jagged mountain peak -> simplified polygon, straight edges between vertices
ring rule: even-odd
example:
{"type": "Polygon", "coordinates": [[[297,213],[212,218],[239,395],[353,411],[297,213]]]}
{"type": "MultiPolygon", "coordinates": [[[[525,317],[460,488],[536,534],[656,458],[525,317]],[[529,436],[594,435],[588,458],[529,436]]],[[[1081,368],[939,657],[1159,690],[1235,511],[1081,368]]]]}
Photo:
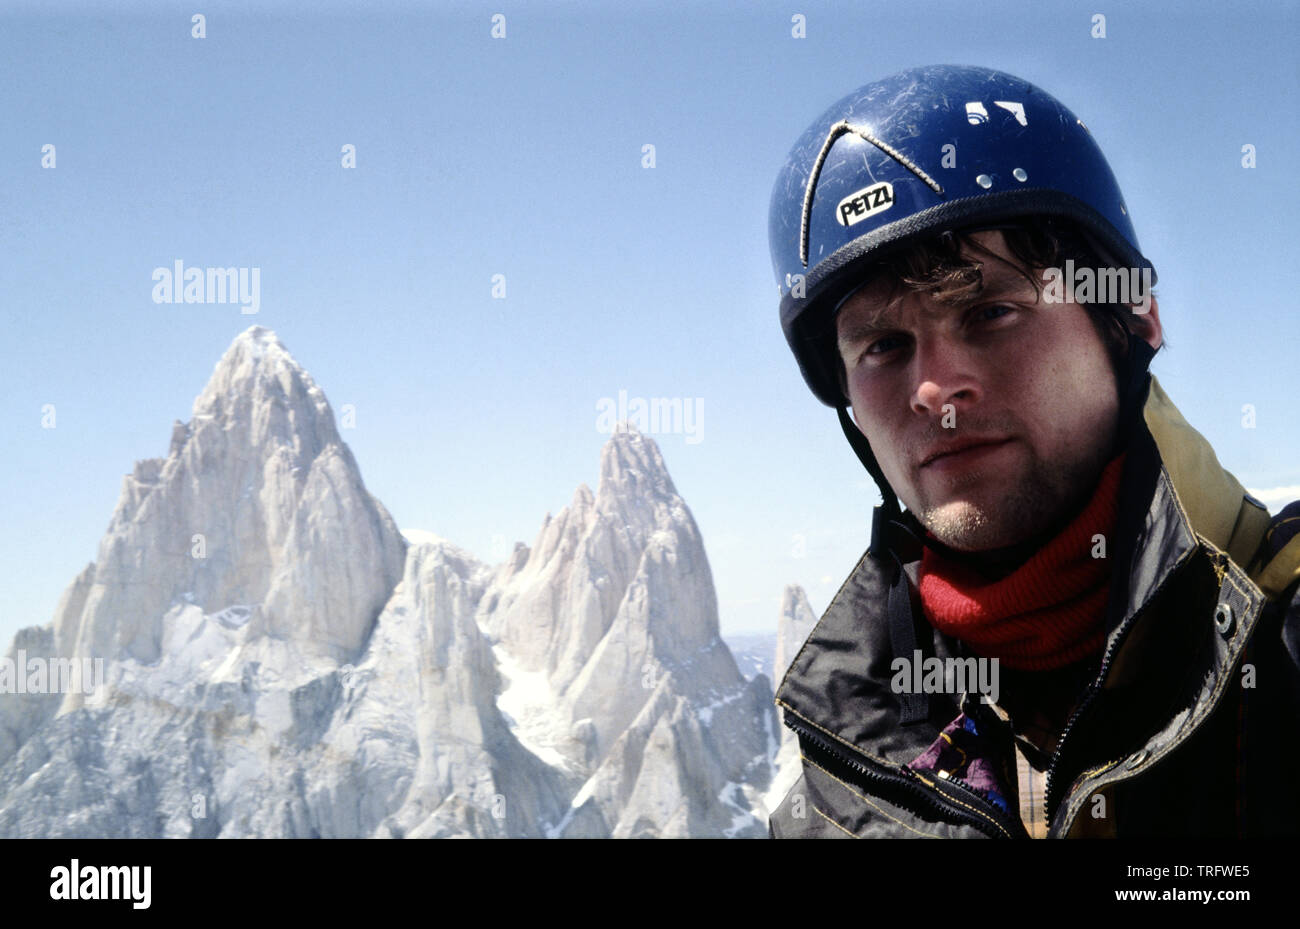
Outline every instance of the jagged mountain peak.
{"type": "Polygon", "coordinates": [[[331,415],[326,398],[311,376],[286,348],[273,330],[255,324],[236,336],[216,364],[208,381],[194,403],[193,412],[194,416],[229,415],[234,409],[254,406],[267,399],[288,403],[314,414],[313,418],[331,415]]]}
{"type": "Polygon", "coordinates": [[[235,342],[238,343],[243,342],[258,345],[274,345],[283,348],[282,344],[274,331],[258,324],[253,324],[237,336],[235,342]]]}
{"type": "Polygon", "coordinates": [[[191,422],[173,427],[171,454],[179,453],[193,434],[204,430],[214,437],[222,432],[239,446],[238,455],[261,459],[278,447],[290,448],[299,465],[307,464],[331,444],[347,449],[340,437],[332,409],[322,389],[271,330],[255,324],[236,336],[214,367],[212,374],[193,404],[191,422]]]}
{"type": "Polygon", "coordinates": [[[818,622],[818,615],[813,609],[802,586],[790,584],[784,588],[778,625],[778,635],[774,665],[774,679],[777,683],[783,676],[804,642],[818,622]]]}
{"type": "Polygon", "coordinates": [[[233,339],[196,402],[190,423],[173,423],[168,457],[140,461],[123,481],[122,493],[98,553],[95,584],[82,608],[61,616],[55,630],[63,654],[129,656],[142,661],[156,661],[163,647],[164,619],[179,602],[215,614],[232,605],[251,608],[250,629],[292,641],[305,651],[347,660],[363,645],[376,615],[400,577],[406,547],[389,513],[366,490],[354,457],[339,435],[326,396],[270,329],[254,325],[233,339]]]}
{"type": "Polygon", "coordinates": [[[274,331],[259,325],[253,325],[235,337],[215,366],[214,373],[228,367],[240,368],[246,365],[257,367],[287,367],[295,372],[305,373],[302,367],[293,357],[274,331]]]}
{"type": "Polygon", "coordinates": [[[807,596],[802,586],[795,584],[786,584],[783,591],[781,611],[783,616],[793,617],[798,604],[807,604],[807,596]]]}
{"type": "Polygon", "coordinates": [[[600,474],[597,497],[605,496],[609,493],[662,496],[676,496],[677,492],[656,442],[643,434],[630,423],[625,421],[620,423],[602,448],[600,474]]]}

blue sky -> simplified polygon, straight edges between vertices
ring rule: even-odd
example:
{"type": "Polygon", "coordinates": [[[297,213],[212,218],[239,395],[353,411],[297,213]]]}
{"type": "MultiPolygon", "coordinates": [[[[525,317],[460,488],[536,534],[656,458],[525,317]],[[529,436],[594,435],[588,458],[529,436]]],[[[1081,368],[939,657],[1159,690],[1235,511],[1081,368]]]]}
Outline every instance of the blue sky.
{"type": "Polygon", "coordinates": [[[699,436],[655,436],[706,541],[726,632],[773,628],[784,583],[802,583],[820,611],[866,547],[875,491],[841,435],[834,413],[809,394],[781,337],[765,217],[774,176],[798,134],[833,101],[863,83],[915,64],[947,62],[995,66],[1036,82],[1086,121],[1120,180],[1144,250],[1158,268],[1161,313],[1170,345],[1153,366],[1174,401],[1248,488],[1300,486],[1300,416],[1296,410],[1300,275],[1293,257],[1300,224],[1297,3],[814,3],[794,2],[425,4],[133,3],[130,14],[68,4],[8,3],[0,13],[0,235],[5,351],[0,373],[0,473],[5,515],[0,533],[1,642],[23,625],[49,622],[60,594],[95,552],[134,460],[166,455],[172,420],[183,419],[230,340],[254,322],[274,330],[338,408],[355,403],[356,427],[344,431],[368,486],[404,528],[431,530],[492,561],[516,538],[531,544],[542,521],[598,476],[597,403],[619,395],[698,399],[699,436]],[[151,271],[180,259],[188,265],[260,267],[261,306],[153,304],[151,271]],[[192,39],[190,15],[205,13],[207,38],[192,39]],[[357,168],[340,167],[342,145],[356,145],[357,168]],[[40,168],[44,144],[56,144],[57,168],[40,168]],[[1241,167],[1241,145],[1256,146],[1257,168],[1241,167]],[[42,405],[53,403],[58,427],[41,429],[42,405]],[[506,15],[506,38],[491,38],[493,13],[506,15]],[[807,38],[792,38],[792,14],[806,16],[807,38]],[[1096,11],[1106,14],[1106,38],[1090,35],[1096,11]],[[1256,428],[1241,427],[1244,403],[1256,406],[1256,428]],[[655,145],[655,167],[641,167],[644,144],[655,145]],[[496,274],[505,275],[506,299],[491,296],[496,274]]]}

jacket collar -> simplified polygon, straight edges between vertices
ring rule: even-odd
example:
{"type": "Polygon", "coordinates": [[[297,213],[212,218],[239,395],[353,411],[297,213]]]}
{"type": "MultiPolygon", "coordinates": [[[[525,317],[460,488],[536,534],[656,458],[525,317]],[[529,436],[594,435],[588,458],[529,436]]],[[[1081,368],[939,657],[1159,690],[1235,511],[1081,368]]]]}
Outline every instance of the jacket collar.
{"type": "Polygon", "coordinates": [[[1177,497],[1195,531],[1219,549],[1225,551],[1241,566],[1248,567],[1259,541],[1269,522],[1267,510],[1249,494],[1232,474],[1223,469],[1209,443],[1190,426],[1165,393],[1153,375],[1144,412],[1145,425],[1156,445],[1177,497]]]}
{"type": "MultiPolygon", "coordinates": [[[[1152,601],[1176,572],[1185,568],[1197,552],[1224,554],[1245,525],[1256,521],[1256,506],[1233,476],[1222,469],[1208,443],[1183,418],[1152,376],[1140,425],[1134,429],[1120,489],[1121,524],[1109,554],[1129,570],[1116,575],[1108,608],[1108,653],[1115,652],[1105,686],[1129,682],[1143,664],[1139,656],[1159,644],[1139,635],[1133,647],[1120,647],[1134,617],[1152,601]]],[[[907,764],[930,744],[959,711],[957,698],[932,694],[929,720],[916,726],[900,727],[900,701],[890,688],[892,652],[885,608],[891,565],[869,553],[863,555],[792,662],[776,692],[776,703],[808,725],[882,764],[907,764]]],[[[1232,583],[1240,631],[1248,634],[1260,609],[1259,591],[1226,556],[1213,564],[1221,594],[1232,583]]],[[[940,659],[955,655],[959,644],[935,632],[914,607],[918,646],[940,659]]],[[[1218,675],[1239,649],[1215,649],[1209,657],[1218,675]]]]}

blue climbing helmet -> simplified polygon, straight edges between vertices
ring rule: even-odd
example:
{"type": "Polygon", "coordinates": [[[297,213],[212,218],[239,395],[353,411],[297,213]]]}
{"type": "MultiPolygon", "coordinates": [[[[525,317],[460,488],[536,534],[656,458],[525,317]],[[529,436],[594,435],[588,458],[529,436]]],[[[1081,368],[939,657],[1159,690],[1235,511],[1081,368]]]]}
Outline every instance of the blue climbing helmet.
{"type": "Polygon", "coordinates": [[[857,89],[832,105],[799,137],[779,173],[772,194],[769,217],[770,250],[780,294],[780,317],[785,336],[813,393],[829,406],[844,408],[832,343],[824,337],[839,302],[861,283],[864,268],[895,249],[945,230],[986,226],[1028,215],[1056,216],[1071,221],[1104,260],[1121,267],[1155,270],[1142,254],[1117,181],[1085,124],[1050,94],[1010,74],[982,67],[939,65],[909,69],[857,89]]]}

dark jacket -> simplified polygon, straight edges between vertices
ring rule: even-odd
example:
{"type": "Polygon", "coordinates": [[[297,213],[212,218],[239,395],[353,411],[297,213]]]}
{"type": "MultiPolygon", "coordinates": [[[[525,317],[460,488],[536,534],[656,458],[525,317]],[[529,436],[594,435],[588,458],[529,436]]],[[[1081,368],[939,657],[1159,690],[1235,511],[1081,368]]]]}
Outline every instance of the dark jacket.
{"type": "MultiPolygon", "coordinates": [[[[1292,504],[1275,520],[1221,467],[1208,443],[1186,423],[1152,377],[1141,420],[1129,445],[1120,494],[1120,521],[1110,555],[1115,561],[1104,654],[1082,693],[1052,757],[1046,797],[1049,837],[1300,835],[1300,794],[1291,782],[1300,765],[1300,535],[1300,504],[1292,504]]],[[[978,721],[1002,758],[1011,757],[1010,730],[985,725],[992,710],[965,694],[930,694],[927,718],[900,726],[901,698],[890,687],[893,654],[885,607],[891,564],[864,554],[789,668],[775,695],[785,723],[799,735],[803,773],[768,820],[771,837],[1027,837],[1015,808],[962,781],[908,768],[961,712],[978,721]]],[[[940,658],[969,654],[960,643],[932,629],[921,613],[912,583],[917,648],[940,658]]],[[[914,583],[917,562],[906,566],[914,583]]]]}

